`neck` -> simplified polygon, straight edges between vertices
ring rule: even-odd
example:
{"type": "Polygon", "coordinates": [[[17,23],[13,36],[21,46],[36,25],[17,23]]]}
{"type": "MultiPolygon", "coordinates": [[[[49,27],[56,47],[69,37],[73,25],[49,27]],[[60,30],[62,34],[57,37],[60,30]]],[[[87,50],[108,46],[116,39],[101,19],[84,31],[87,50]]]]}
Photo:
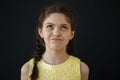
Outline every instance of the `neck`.
{"type": "Polygon", "coordinates": [[[55,51],[49,50],[51,51],[47,50],[46,50],[42,57],[44,59],[42,60],[49,64],[54,64],[52,65],[59,64],[64,62],[68,59],[69,55],[64,51],[66,50],[64,50],[59,51],[61,50],[57,51],[53,50],[55,51]]]}

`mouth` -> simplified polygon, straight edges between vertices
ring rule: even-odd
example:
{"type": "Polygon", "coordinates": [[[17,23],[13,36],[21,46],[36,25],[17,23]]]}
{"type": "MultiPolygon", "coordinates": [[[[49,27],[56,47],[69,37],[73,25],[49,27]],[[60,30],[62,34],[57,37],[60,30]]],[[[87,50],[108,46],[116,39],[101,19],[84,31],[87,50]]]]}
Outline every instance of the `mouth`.
{"type": "Polygon", "coordinates": [[[50,40],[57,41],[62,41],[62,39],[54,38],[50,40]]]}

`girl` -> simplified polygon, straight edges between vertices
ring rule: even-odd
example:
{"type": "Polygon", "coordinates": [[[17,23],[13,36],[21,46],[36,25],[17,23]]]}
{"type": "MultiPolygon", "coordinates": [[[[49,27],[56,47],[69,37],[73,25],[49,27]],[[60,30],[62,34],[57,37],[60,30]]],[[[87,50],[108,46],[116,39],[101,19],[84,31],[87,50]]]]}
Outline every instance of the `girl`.
{"type": "Polygon", "coordinates": [[[78,58],[72,55],[73,53],[73,38],[75,33],[76,21],[75,14],[71,8],[62,4],[55,4],[43,9],[40,16],[39,15],[38,30],[38,37],[36,50],[34,58],[31,59],[22,66],[21,71],[21,80],[88,80],[89,73],[89,69],[87,65],[78,58]]]}

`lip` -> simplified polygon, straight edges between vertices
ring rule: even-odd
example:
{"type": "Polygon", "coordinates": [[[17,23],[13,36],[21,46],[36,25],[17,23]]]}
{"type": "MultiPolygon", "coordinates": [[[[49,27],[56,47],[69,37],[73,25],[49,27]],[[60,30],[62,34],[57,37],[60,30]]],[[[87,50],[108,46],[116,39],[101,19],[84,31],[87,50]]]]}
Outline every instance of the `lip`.
{"type": "Polygon", "coordinates": [[[58,41],[62,41],[62,39],[54,38],[50,40],[58,41]]]}

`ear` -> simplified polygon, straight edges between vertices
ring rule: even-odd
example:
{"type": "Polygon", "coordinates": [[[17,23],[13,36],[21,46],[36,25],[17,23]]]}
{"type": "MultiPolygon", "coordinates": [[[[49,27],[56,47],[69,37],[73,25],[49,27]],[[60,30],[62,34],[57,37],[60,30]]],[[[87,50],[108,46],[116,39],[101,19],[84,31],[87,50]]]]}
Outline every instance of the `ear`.
{"type": "Polygon", "coordinates": [[[43,37],[42,29],[40,28],[38,28],[38,32],[41,37],[42,39],[43,37]]]}
{"type": "Polygon", "coordinates": [[[73,39],[75,32],[76,31],[72,31],[71,33],[70,40],[73,39]]]}

